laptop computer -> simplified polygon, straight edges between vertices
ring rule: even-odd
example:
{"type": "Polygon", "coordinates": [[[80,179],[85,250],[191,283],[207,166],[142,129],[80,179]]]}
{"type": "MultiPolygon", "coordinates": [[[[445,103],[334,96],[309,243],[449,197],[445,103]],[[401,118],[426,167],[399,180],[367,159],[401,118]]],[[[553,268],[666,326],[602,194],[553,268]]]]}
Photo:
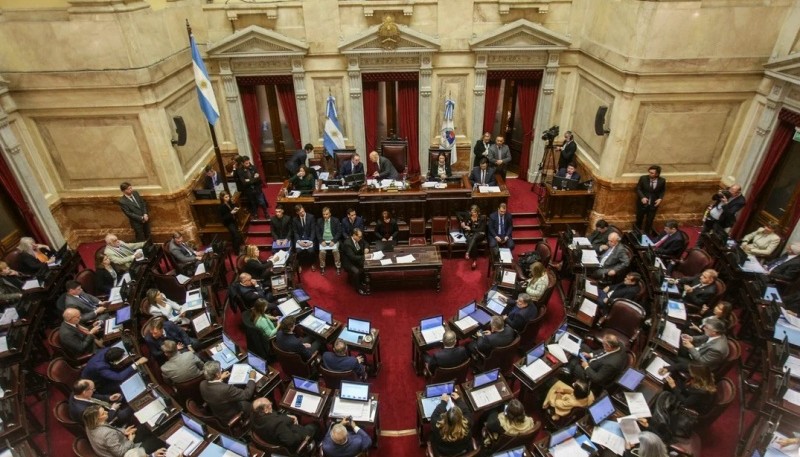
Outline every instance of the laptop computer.
{"type": "Polygon", "coordinates": [[[481,309],[477,307],[477,303],[473,300],[472,302],[458,310],[457,316],[457,320],[463,319],[467,317],[471,317],[473,319],[481,326],[483,326],[489,323],[491,319],[490,315],[481,309]]]}
{"type": "Polygon", "coordinates": [[[136,372],[130,377],[121,383],[120,386],[121,391],[127,402],[130,403],[141,395],[147,390],[147,386],[143,378],[140,373],[136,372]]]}
{"type": "Polygon", "coordinates": [[[267,363],[267,361],[251,352],[248,352],[247,357],[247,363],[257,371],[263,375],[267,375],[269,373],[269,369],[267,363]]]}
{"type": "Polygon", "coordinates": [[[239,456],[244,457],[249,457],[249,451],[247,445],[243,442],[228,436],[224,434],[219,434],[220,441],[220,445],[225,449],[239,456]]]}
{"type": "Polygon", "coordinates": [[[360,344],[365,336],[371,333],[371,322],[366,320],[352,318],[348,318],[347,326],[342,331],[338,337],[350,343],[360,344]]]}
{"type": "Polygon", "coordinates": [[[550,449],[575,436],[578,430],[577,424],[574,424],[561,429],[551,434],[549,445],[550,449]]]}
{"type": "Polygon", "coordinates": [[[290,298],[281,303],[277,305],[280,312],[284,317],[287,316],[299,313],[302,309],[294,298],[290,298]]]}
{"type": "Polygon", "coordinates": [[[636,389],[644,378],[645,374],[633,368],[628,368],[620,377],[616,383],[628,391],[635,391],[636,389]]]}
{"type": "Polygon", "coordinates": [[[394,240],[388,240],[384,241],[379,239],[376,243],[375,251],[379,251],[388,252],[394,252],[395,242],[394,240]]]}
{"type": "Polygon", "coordinates": [[[445,329],[443,325],[444,321],[442,315],[427,318],[420,320],[420,330],[424,340],[426,343],[441,342],[445,333],[445,329]]]}
{"type": "Polygon", "coordinates": [[[117,326],[121,325],[127,322],[131,319],[131,304],[121,308],[116,311],[115,320],[117,326]]]}
{"type": "Polygon", "coordinates": [[[320,387],[318,382],[304,378],[296,376],[292,376],[293,385],[295,389],[310,393],[320,395],[320,387]]]}
{"type": "Polygon", "coordinates": [[[492,297],[487,300],[486,307],[490,310],[497,315],[502,315],[505,310],[508,304],[503,300],[498,297],[492,297]]]}
{"type": "Polygon", "coordinates": [[[499,452],[491,455],[493,457],[524,457],[528,455],[525,446],[520,446],[508,450],[499,452]]]}
{"type": "Polygon", "coordinates": [[[182,413],[183,425],[176,430],[165,441],[169,447],[174,447],[180,450],[182,455],[191,455],[204,441],[204,428],[198,422],[182,413]]]}
{"type": "Polygon", "coordinates": [[[365,383],[350,381],[343,381],[341,383],[339,398],[343,400],[366,402],[370,400],[369,389],[369,384],[365,383]]]}
{"type": "Polygon", "coordinates": [[[590,415],[595,425],[599,425],[603,421],[609,417],[616,411],[609,395],[605,395],[588,408],[590,415]]]}
{"type": "Polygon", "coordinates": [[[212,356],[212,358],[220,363],[222,369],[226,369],[230,367],[238,361],[236,344],[224,331],[222,334],[222,344],[216,347],[217,351],[212,356]]]}
{"type": "Polygon", "coordinates": [[[292,290],[292,295],[294,299],[298,302],[306,302],[310,300],[310,296],[302,289],[301,288],[297,288],[297,289],[292,290]]]}
{"type": "Polygon", "coordinates": [[[473,381],[473,388],[476,389],[483,386],[494,382],[498,380],[500,372],[499,368],[485,372],[481,373],[475,375],[473,381]]]}
{"type": "Polygon", "coordinates": [[[567,190],[573,190],[578,188],[580,181],[574,179],[570,179],[565,177],[559,177],[557,176],[553,178],[553,187],[558,189],[567,190]]]}
{"type": "Polygon", "coordinates": [[[185,426],[200,436],[205,437],[206,435],[206,426],[201,422],[196,420],[190,416],[185,413],[181,413],[182,420],[185,426]]]}
{"type": "Polygon", "coordinates": [[[333,323],[332,313],[329,312],[319,307],[314,307],[313,313],[305,317],[300,323],[304,327],[316,333],[323,333],[328,330],[333,323]]]}
{"type": "Polygon", "coordinates": [[[545,352],[545,344],[543,343],[528,351],[526,355],[526,360],[525,365],[529,365],[535,361],[543,356],[545,352]]]}
{"type": "Polygon", "coordinates": [[[440,383],[428,385],[426,386],[421,399],[423,409],[423,413],[426,419],[430,418],[434,410],[441,400],[442,394],[451,394],[455,388],[455,382],[450,382],[440,383]]]}

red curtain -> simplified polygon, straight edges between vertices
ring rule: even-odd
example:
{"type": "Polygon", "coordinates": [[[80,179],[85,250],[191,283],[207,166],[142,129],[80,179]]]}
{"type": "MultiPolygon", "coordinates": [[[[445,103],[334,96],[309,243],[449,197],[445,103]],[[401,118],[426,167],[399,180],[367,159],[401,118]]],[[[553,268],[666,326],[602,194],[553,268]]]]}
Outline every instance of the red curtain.
{"type": "Polygon", "coordinates": [[[485,99],[483,132],[480,132],[481,137],[484,132],[490,132],[493,138],[494,137],[501,134],[500,132],[493,132],[495,116],[499,101],[499,96],[501,81],[501,79],[488,79],[486,83],[485,99]]]}
{"type": "MultiPolygon", "coordinates": [[[[366,147],[365,155],[377,150],[378,138],[378,101],[379,90],[378,82],[373,82],[363,81],[362,84],[364,123],[366,147]]],[[[375,167],[367,157],[362,158],[367,164],[368,175],[370,175],[375,171],[375,167]]]]}
{"type": "MultiPolygon", "coordinates": [[[[398,81],[398,109],[399,121],[398,125],[401,135],[407,139],[408,143],[408,159],[409,157],[408,169],[409,173],[418,173],[420,170],[419,158],[418,125],[419,109],[418,88],[418,80],[411,81],[398,81]]],[[[402,169],[397,171],[402,173],[402,169]]]]}
{"type": "Polygon", "coordinates": [[[775,168],[785,152],[794,133],[794,125],[786,120],[780,120],[776,128],[771,144],[758,172],[757,178],[747,193],[749,197],[746,204],[737,217],[736,223],[732,231],[732,236],[737,239],[741,237],[748,220],[752,215],[758,200],[757,196],[765,190],[775,168]]]}
{"type": "MultiPolygon", "coordinates": [[[[239,85],[239,91],[245,118],[250,143],[252,152],[252,161],[257,170],[261,170],[261,174],[265,175],[265,171],[262,166],[260,153],[261,135],[261,127],[260,114],[256,92],[256,86],[250,85],[245,86],[239,85]]],[[[244,151],[240,151],[240,155],[245,155],[244,151]]]]}
{"type": "Polygon", "coordinates": [[[517,87],[517,94],[518,98],[517,107],[519,111],[523,130],[522,145],[519,164],[519,179],[527,180],[527,173],[530,157],[530,147],[535,134],[533,122],[536,110],[539,88],[539,79],[525,79],[518,82],[517,87]]]}
{"type": "Polygon", "coordinates": [[[24,197],[11,170],[6,161],[2,153],[0,153],[0,183],[7,193],[22,217],[22,221],[26,224],[29,233],[22,236],[30,236],[40,243],[50,242],[40,227],[35,216],[24,197]]]}
{"type": "Polygon", "coordinates": [[[289,129],[294,139],[294,145],[296,150],[302,149],[302,139],[300,133],[296,102],[293,84],[276,84],[278,97],[282,109],[289,129]]]}

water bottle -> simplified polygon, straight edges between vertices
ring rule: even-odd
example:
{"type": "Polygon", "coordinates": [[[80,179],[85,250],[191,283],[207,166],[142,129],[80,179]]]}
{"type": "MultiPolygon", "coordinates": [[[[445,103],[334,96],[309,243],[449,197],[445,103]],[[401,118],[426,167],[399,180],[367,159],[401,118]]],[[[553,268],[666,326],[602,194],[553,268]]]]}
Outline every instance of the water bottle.
{"type": "Polygon", "coordinates": [[[588,184],[587,192],[591,193],[593,192],[593,180],[590,180],[588,184]]]}

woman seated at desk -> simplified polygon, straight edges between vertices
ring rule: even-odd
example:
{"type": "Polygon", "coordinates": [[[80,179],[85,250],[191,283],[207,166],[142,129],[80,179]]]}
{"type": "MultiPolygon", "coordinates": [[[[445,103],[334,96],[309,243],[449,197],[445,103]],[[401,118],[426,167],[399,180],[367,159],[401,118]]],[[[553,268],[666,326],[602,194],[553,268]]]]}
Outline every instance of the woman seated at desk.
{"type": "Polygon", "coordinates": [[[594,403],[594,396],[588,383],[580,380],[573,382],[571,386],[559,380],[554,384],[550,388],[543,403],[542,408],[549,412],[553,421],[557,421],[565,417],[570,415],[574,408],[578,407],[585,408],[594,403]]]}
{"type": "Polygon", "coordinates": [[[97,253],[95,260],[95,280],[94,280],[96,292],[99,295],[104,295],[108,296],[116,284],[118,278],[118,274],[112,265],[110,258],[101,251],[97,253]]]}
{"type": "Polygon", "coordinates": [[[549,284],[549,278],[545,266],[540,262],[534,262],[530,268],[530,279],[525,282],[525,292],[535,301],[540,300],[544,294],[549,284]]]}
{"type": "Polygon", "coordinates": [[[306,165],[301,165],[298,170],[296,175],[292,177],[289,181],[291,185],[293,190],[304,192],[310,192],[314,190],[315,185],[315,181],[312,173],[311,173],[306,165]]]}
{"type": "Polygon", "coordinates": [[[436,162],[431,163],[428,175],[428,179],[444,179],[452,176],[452,172],[450,164],[447,160],[447,156],[443,153],[439,153],[436,162]]]}
{"type": "Polygon", "coordinates": [[[701,309],[701,313],[698,315],[689,315],[690,323],[687,333],[694,335],[699,335],[703,334],[702,327],[709,318],[714,317],[719,318],[725,325],[729,332],[732,330],[736,323],[736,316],[732,311],[732,307],[731,303],[724,301],[720,301],[713,309],[713,310],[704,305],[701,309]]]}
{"type": "Polygon", "coordinates": [[[179,325],[187,325],[191,322],[185,316],[185,312],[182,311],[181,305],[169,299],[161,292],[155,288],[151,288],[146,293],[146,299],[149,306],[149,315],[156,317],[163,317],[179,325]]]}
{"type": "Polygon", "coordinates": [[[375,233],[377,237],[380,241],[396,241],[399,233],[399,228],[397,223],[388,210],[383,210],[381,219],[376,222],[375,233]]]}
{"type": "Polygon", "coordinates": [[[278,329],[276,323],[278,319],[277,317],[269,314],[268,309],[269,303],[264,299],[258,299],[254,304],[251,313],[253,323],[262,333],[265,338],[268,339],[275,337],[278,329]]]}
{"type": "Polygon", "coordinates": [[[437,454],[443,456],[455,456],[472,450],[472,436],[471,432],[472,422],[469,415],[464,415],[463,411],[468,411],[466,404],[455,391],[452,395],[443,394],[440,402],[434,410],[431,416],[431,443],[437,454]],[[447,406],[451,398],[454,404],[448,411],[447,406]]]}
{"type": "Polygon", "coordinates": [[[533,419],[525,414],[524,406],[518,399],[513,398],[505,407],[502,411],[496,410],[491,413],[487,419],[484,431],[484,445],[490,446],[503,434],[511,436],[515,436],[528,433],[536,429],[537,425],[533,419]]]}
{"type": "Polygon", "coordinates": [[[670,375],[665,376],[665,388],[670,391],[681,406],[688,408],[696,412],[700,415],[707,413],[713,406],[716,394],[716,385],[714,376],[710,369],[704,365],[696,364],[689,364],[689,379],[685,381],[679,375],[674,378],[670,375]]]}
{"type": "Polygon", "coordinates": [[[244,262],[243,271],[249,274],[254,278],[261,280],[269,280],[272,274],[272,270],[275,258],[279,255],[274,255],[267,260],[263,262],[260,259],[260,251],[257,245],[247,245],[245,249],[245,254],[243,258],[244,262]]]}
{"type": "Polygon", "coordinates": [[[461,221],[462,232],[467,238],[465,259],[469,260],[473,257],[471,268],[476,270],[477,263],[474,258],[477,245],[486,237],[487,223],[486,216],[480,214],[480,208],[476,205],[471,205],[469,216],[461,221]]]}

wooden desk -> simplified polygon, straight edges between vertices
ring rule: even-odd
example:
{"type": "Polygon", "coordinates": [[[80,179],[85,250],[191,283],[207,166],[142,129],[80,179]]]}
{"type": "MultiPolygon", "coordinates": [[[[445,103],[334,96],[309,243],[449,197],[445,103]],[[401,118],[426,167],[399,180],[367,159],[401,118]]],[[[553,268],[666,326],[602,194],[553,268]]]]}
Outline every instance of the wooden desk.
{"type": "Polygon", "coordinates": [[[148,423],[140,424],[153,433],[157,435],[168,428],[170,424],[183,410],[179,403],[172,398],[161,386],[157,385],[149,389],[143,394],[128,404],[132,409],[135,412],[147,406],[150,402],[155,400],[156,396],[153,391],[157,391],[157,395],[163,400],[166,406],[166,410],[167,414],[166,418],[156,425],[151,427],[148,423]]]}
{"type": "Polygon", "coordinates": [[[441,287],[441,277],[442,261],[438,246],[396,246],[394,252],[384,252],[384,259],[392,259],[392,263],[388,265],[382,265],[379,260],[364,260],[364,272],[365,290],[367,294],[371,293],[371,289],[374,284],[382,286],[389,284],[398,284],[404,287],[414,284],[431,284],[439,291],[441,287]],[[410,263],[397,263],[397,257],[413,254],[415,260],[410,263]]]}
{"type": "Polygon", "coordinates": [[[295,407],[294,402],[295,397],[298,393],[301,395],[317,395],[300,391],[298,392],[294,387],[290,386],[287,389],[282,399],[279,404],[281,407],[294,414],[310,417],[315,420],[321,420],[323,415],[327,416],[330,401],[332,397],[332,390],[327,388],[320,387],[321,391],[320,395],[321,399],[317,408],[314,412],[307,412],[295,407]]]}
{"type": "Polygon", "coordinates": [[[327,344],[333,342],[338,334],[342,328],[342,323],[334,319],[327,329],[321,333],[314,330],[309,327],[305,326],[302,322],[298,321],[298,325],[305,331],[314,335],[323,340],[327,344]]]}
{"type": "MultiPolygon", "coordinates": [[[[762,389],[761,393],[761,411],[768,412],[772,410],[777,411],[786,416],[791,416],[793,420],[800,421],[800,406],[794,404],[782,398],[776,398],[776,388],[785,374],[778,374],[770,371],[766,376],[767,378],[766,389],[762,389]]],[[[788,382],[788,388],[794,390],[800,390],[800,381],[794,378],[790,378],[788,382]]]]}
{"type": "Polygon", "coordinates": [[[526,358],[525,356],[513,364],[512,369],[512,375],[519,381],[520,385],[519,398],[522,403],[526,404],[535,398],[533,394],[538,389],[543,386],[544,382],[551,377],[554,372],[560,368],[563,364],[559,362],[554,363],[546,357],[541,358],[550,368],[549,372],[537,380],[531,379],[527,374],[523,372],[522,367],[525,366],[526,358]]]}
{"type": "MultiPolygon", "coordinates": [[[[417,375],[420,376],[423,374],[423,367],[424,365],[423,354],[432,349],[443,347],[443,344],[440,340],[439,342],[427,343],[421,334],[420,327],[416,327],[412,328],[411,341],[411,351],[412,365],[414,368],[417,375]]],[[[445,320],[444,326],[446,331],[452,329],[445,320]]]]}
{"type": "Polygon", "coordinates": [[[473,380],[469,380],[460,386],[465,394],[465,398],[467,403],[473,411],[476,414],[491,410],[495,407],[508,401],[514,396],[513,391],[511,390],[502,374],[500,374],[497,381],[480,387],[477,390],[486,388],[490,386],[495,387],[500,395],[500,399],[482,406],[478,407],[473,397],[473,384],[473,380]]]}
{"type": "Polygon", "coordinates": [[[581,232],[585,232],[588,226],[589,216],[594,205],[595,193],[585,190],[555,190],[551,184],[546,184],[544,196],[538,212],[544,233],[551,236],[566,229],[567,225],[581,232]]]}
{"type": "MultiPolygon", "coordinates": [[[[372,430],[373,449],[378,447],[378,441],[380,433],[379,399],[379,394],[375,393],[370,393],[370,407],[375,409],[374,417],[369,420],[365,420],[353,419],[360,428],[367,428],[372,430]]],[[[340,390],[336,389],[331,396],[331,410],[328,416],[329,419],[344,418],[333,414],[333,404],[335,400],[340,394],[340,390]]]]}
{"type": "MultiPolygon", "coordinates": [[[[425,435],[425,425],[430,423],[430,418],[425,416],[423,403],[422,402],[424,391],[416,391],[416,398],[417,409],[416,422],[416,428],[420,447],[426,442],[425,435]]],[[[459,385],[455,385],[454,390],[461,398],[465,398],[463,391],[459,385]]],[[[464,414],[468,414],[470,411],[464,411],[464,414]]]]}

